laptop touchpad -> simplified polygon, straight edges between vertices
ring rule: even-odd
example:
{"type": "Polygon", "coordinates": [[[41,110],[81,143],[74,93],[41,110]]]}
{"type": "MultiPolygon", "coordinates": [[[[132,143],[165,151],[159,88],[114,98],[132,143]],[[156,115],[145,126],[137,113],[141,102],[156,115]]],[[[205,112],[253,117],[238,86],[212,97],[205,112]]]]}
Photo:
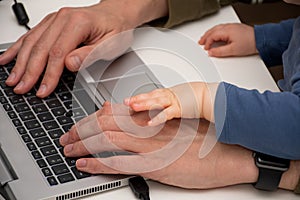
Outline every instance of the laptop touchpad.
{"type": "Polygon", "coordinates": [[[158,82],[157,84],[152,80],[151,79],[148,74],[144,72],[140,72],[140,73],[133,74],[129,74],[121,77],[102,80],[101,81],[97,83],[97,92],[99,92],[107,102],[108,101],[115,103],[122,103],[125,98],[139,94],[149,92],[157,88],[161,87],[158,82]]]}

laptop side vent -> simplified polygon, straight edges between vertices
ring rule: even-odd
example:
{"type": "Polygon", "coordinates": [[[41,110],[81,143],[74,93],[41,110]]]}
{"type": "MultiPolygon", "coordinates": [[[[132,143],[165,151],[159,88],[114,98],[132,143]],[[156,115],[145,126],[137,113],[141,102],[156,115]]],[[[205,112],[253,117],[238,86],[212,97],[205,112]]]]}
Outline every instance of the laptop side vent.
{"type": "Polygon", "coordinates": [[[57,198],[56,196],[56,200],[65,200],[74,199],[85,196],[98,193],[104,191],[119,187],[121,186],[121,181],[117,181],[115,182],[109,183],[99,186],[97,186],[81,190],[58,196],[57,198]]]}

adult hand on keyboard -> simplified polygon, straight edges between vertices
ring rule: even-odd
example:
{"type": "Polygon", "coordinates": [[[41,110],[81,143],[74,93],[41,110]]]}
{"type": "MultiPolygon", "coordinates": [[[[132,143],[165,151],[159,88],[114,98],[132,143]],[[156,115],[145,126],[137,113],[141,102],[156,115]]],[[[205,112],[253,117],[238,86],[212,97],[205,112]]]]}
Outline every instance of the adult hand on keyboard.
{"type": "MultiPolygon", "coordinates": [[[[146,125],[149,119],[149,113],[145,112],[132,113],[122,107],[122,105],[114,105],[106,103],[103,108],[98,111],[94,114],[82,120],[67,133],[61,137],[60,141],[64,148],[64,152],[66,156],[73,157],[83,156],[100,152],[123,151],[130,152],[131,155],[126,154],[103,158],[84,157],[76,161],[76,166],[78,170],[96,174],[102,173],[107,174],[138,174],[143,176],[163,183],[186,188],[195,188],[199,189],[220,187],[242,183],[251,183],[256,182],[258,174],[258,170],[253,161],[252,152],[240,146],[217,143],[209,154],[203,158],[198,158],[199,148],[205,143],[204,139],[207,134],[214,134],[214,128],[210,129],[208,121],[199,120],[171,120],[159,128],[146,125]]],[[[299,174],[296,167],[300,167],[300,163],[292,160],[290,170],[284,173],[279,187],[293,190],[299,179],[299,174]]]]}
{"type": "Polygon", "coordinates": [[[6,64],[17,56],[16,64],[6,82],[10,86],[15,86],[14,91],[19,94],[27,93],[38,80],[41,74],[45,71],[43,79],[37,92],[37,96],[44,97],[50,94],[55,88],[57,84],[65,66],[72,71],[77,71],[85,58],[95,46],[114,35],[126,30],[132,29],[144,23],[163,16],[167,14],[167,5],[166,1],[156,0],[158,1],[121,0],[105,0],[93,6],[78,8],[63,8],[56,12],[48,15],[36,26],[24,35],[2,55],[0,57],[0,64],[6,64]]]}

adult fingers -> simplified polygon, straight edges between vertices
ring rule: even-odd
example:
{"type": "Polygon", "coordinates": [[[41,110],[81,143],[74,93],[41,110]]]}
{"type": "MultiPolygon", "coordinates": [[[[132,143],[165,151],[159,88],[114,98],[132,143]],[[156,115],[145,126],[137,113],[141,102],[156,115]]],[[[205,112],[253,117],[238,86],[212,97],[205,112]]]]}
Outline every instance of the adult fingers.
{"type": "MultiPolygon", "coordinates": [[[[48,62],[49,52],[53,44],[57,39],[59,37],[60,33],[64,28],[67,22],[65,21],[68,19],[62,20],[58,20],[58,18],[61,18],[61,14],[57,12],[53,17],[50,24],[46,27],[44,31],[36,41],[33,41],[34,45],[32,46],[28,60],[24,69],[24,67],[21,69],[25,70],[18,84],[15,88],[15,93],[25,93],[30,90],[37,81],[40,75],[43,71],[46,66],[47,60],[48,62]]],[[[60,54],[55,49],[55,54],[60,54]]],[[[27,38],[33,37],[31,34],[27,38]]],[[[44,97],[43,95],[39,97],[44,97]]],[[[60,71],[62,70],[57,70],[60,71]]]]}
{"type": "Polygon", "coordinates": [[[124,105],[119,104],[113,105],[107,102],[106,102],[103,107],[103,108],[93,114],[92,114],[81,120],[74,125],[73,125],[71,129],[60,138],[60,143],[64,146],[71,143],[87,138],[100,133],[107,130],[112,131],[120,131],[121,129],[116,122],[116,118],[119,118],[119,123],[123,123],[120,121],[124,121],[128,122],[130,118],[128,108],[126,110],[124,105]],[[116,116],[126,116],[122,118],[116,116]]]}
{"type": "Polygon", "coordinates": [[[135,168],[138,166],[144,166],[144,163],[139,162],[142,160],[142,156],[137,155],[133,156],[132,155],[130,156],[117,156],[109,158],[82,158],[76,161],[76,166],[78,170],[86,172],[93,174],[128,174],[126,175],[132,174],[136,174],[139,172],[137,171],[132,171],[134,170],[129,171],[128,169],[128,165],[132,166],[129,168],[135,168]],[[122,166],[122,168],[119,167],[122,166]]]}
{"type": "Polygon", "coordinates": [[[112,131],[105,131],[105,132],[93,136],[67,145],[64,148],[64,154],[69,157],[78,157],[87,155],[91,154],[95,154],[103,152],[126,152],[128,151],[133,152],[137,152],[142,153],[150,150],[150,147],[152,150],[154,146],[158,146],[160,144],[159,140],[155,145],[151,146],[145,147],[145,138],[140,138],[134,137],[129,134],[124,132],[112,131]]]}
{"type": "MultiPolygon", "coordinates": [[[[86,22],[88,18],[83,14],[77,16],[76,9],[68,8],[63,8],[58,12],[56,21],[51,25],[50,30],[52,27],[54,34],[50,31],[45,34],[43,36],[41,39],[46,39],[56,34],[55,40],[48,51],[49,52],[48,59],[47,67],[40,87],[37,93],[37,96],[44,97],[50,94],[55,88],[59,80],[60,75],[61,75],[65,65],[65,59],[68,54],[73,50],[82,42],[86,40],[90,32],[90,24],[86,22]],[[61,18],[65,20],[64,25],[61,21],[61,18]],[[63,24],[63,27],[58,27],[60,26],[56,23],[63,24]],[[62,31],[55,32],[60,29],[62,31]],[[72,37],[69,36],[72,35],[72,37]]],[[[47,45],[47,43],[44,43],[43,46],[47,45]]]]}
{"type": "Polygon", "coordinates": [[[24,35],[20,38],[13,44],[3,53],[0,56],[0,65],[4,65],[8,63],[14,59],[17,55],[20,48],[22,44],[22,41],[26,34],[24,35]]]}
{"type": "MultiPolygon", "coordinates": [[[[7,62],[8,61],[12,59],[17,56],[16,62],[14,67],[11,72],[10,75],[6,81],[6,84],[10,86],[15,86],[20,80],[24,73],[26,69],[27,63],[31,53],[32,48],[39,39],[49,25],[53,21],[55,13],[52,13],[47,16],[43,19],[41,23],[40,23],[17,40],[17,42],[5,52],[8,54],[4,54],[4,60],[5,58],[7,62]]],[[[42,66],[46,65],[43,63],[41,63],[41,67],[42,66]]],[[[20,92],[17,90],[15,90],[15,92],[20,92]]]]}

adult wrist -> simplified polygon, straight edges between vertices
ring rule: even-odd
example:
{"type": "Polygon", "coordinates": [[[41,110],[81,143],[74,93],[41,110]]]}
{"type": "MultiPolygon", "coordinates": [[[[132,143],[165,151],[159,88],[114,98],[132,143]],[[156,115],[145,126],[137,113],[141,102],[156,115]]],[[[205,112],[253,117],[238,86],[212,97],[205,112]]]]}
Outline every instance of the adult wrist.
{"type": "Polygon", "coordinates": [[[217,172],[218,178],[223,181],[223,186],[232,185],[249,183],[254,183],[257,181],[259,172],[258,168],[256,166],[252,155],[253,153],[247,149],[236,145],[229,145],[220,143],[222,147],[221,150],[223,155],[219,157],[218,168],[221,171],[217,172]]]}
{"type": "Polygon", "coordinates": [[[168,5],[167,0],[112,0],[103,0],[99,3],[101,4],[110,7],[111,10],[116,10],[118,13],[118,15],[123,17],[129,25],[132,29],[137,27],[148,22],[159,18],[167,15],[168,13],[168,5]]]}
{"type": "Polygon", "coordinates": [[[279,186],[279,188],[289,190],[294,190],[296,187],[299,181],[300,175],[300,161],[291,161],[289,170],[283,173],[279,186]]]}

